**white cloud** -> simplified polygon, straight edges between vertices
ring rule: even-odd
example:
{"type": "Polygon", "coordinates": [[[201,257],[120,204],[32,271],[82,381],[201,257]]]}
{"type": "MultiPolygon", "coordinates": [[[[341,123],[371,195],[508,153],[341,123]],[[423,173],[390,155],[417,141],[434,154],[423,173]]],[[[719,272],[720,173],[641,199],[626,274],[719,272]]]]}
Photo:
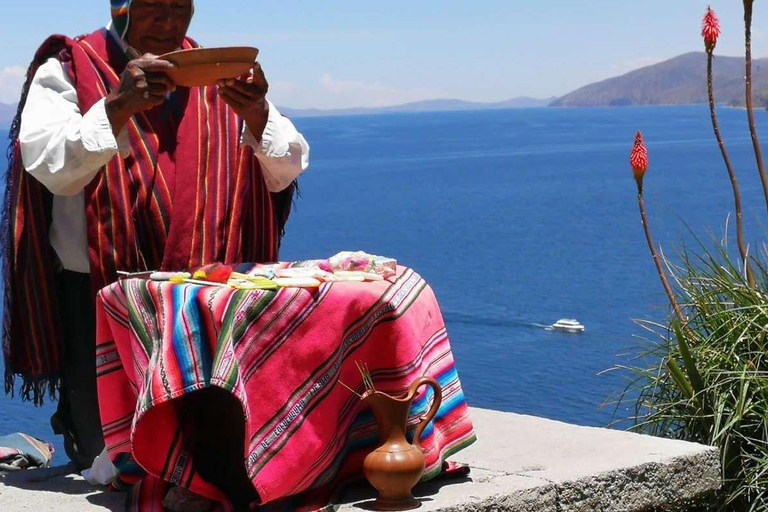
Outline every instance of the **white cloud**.
{"type": "Polygon", "coordinates": [[[11,66],[0,69],[0,103],[5,103],[12,104],[18,102],[21,90],[25,80],[26,68],[19,66],[11,66]]]}
{"type": "Polygon", "coordinates": [[[273,95],[278,94],[289,94],[295,91],[297,86],[293,83],[285,81],[270,81],[269,82],[270,100],[273,95]]]}
{"type": "Polygon", "coordinates": [[[304,86],[286,82],[270,84],[270,97],[273,102],[289,107],[300,108],[307,108],[311,107],[325,109],[364,107],[380,107],[396,105],[420,100],[440,98],[446,95],[440,91],[432,89],[414,88],[402,88],[383,83],[339,79],[326,72],[321,74],[318,81],[304,86]]]}

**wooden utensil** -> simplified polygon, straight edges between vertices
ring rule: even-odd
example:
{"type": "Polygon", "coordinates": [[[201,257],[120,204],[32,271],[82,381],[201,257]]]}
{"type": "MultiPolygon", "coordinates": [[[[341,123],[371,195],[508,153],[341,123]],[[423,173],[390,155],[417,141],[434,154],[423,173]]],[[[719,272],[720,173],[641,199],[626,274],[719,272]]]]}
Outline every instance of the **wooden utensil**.
{"type": "Polygon", "coordinates": [[[176,85],[187,87],[214,85],[217,81],[237,77],[249,72],[258,56],[259,50],[252,47],[223,47],[219,48],[199,48],[180,50],[165,54],[159,57],[176,65],[175,69],[166,72],[176,85]]]}

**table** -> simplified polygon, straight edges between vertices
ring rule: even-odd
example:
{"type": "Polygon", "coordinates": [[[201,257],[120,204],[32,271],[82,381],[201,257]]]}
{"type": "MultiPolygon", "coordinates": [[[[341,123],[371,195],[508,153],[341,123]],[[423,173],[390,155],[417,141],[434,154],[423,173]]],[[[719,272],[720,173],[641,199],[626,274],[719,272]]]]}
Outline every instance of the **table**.
{"type": "MultiPolygon", "coordinates": [[[[328,282],[315,289],[287,288],[271,291],[126,279],[104,288],[97,297],[97,371],[101,418],[108,452],[121,471],[116,486],[141,484],[137,499],[156,499],[163,489],[159,482],[180,485],[211,499],[226,500],[221,490],[202,477],[196,469],[191,440],[195,435],[181,401],[203,389],[223,390],[239,402],[244,420],[243,466],[262,503],[313,495],[313,491],[326,490],[360,473],[364,456],[378,444],[378,434],[372,414],[340,381],[362,392],[363,384],[355,362],[366,363],[378,389],[394,394],[406,390],[412,381],[424,374],[436,378],[443,388],[443,402],[433,422],[425,429],[421,441],[426,460],[425,480],[439,474],[447,457],[476,440],[442,316],[431,288],[414,270],[399,266],[396,275],[382,282],[328,282]]],[[[412,407],[409,425],[415,426],[431,401],[431,392],[424,388],[412,407]]],[[[242,264],[236,269],[243,273],[254,265],[242,264]]],[[[308,261],[280,265],[307,266],[308,261]]]]}

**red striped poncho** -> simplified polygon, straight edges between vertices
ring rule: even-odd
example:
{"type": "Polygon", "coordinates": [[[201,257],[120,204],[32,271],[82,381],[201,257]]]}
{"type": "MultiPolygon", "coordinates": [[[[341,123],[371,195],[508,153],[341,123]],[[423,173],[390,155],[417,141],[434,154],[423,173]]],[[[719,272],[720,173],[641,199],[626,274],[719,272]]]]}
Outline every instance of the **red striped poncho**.
{"type": "MultiPolygon", "coordinates": [[[[133,116],[126,126],[131,152],[127,159],[115,155],[84,190],[91,276],[94,293],[116,279],[118,270],[186,269],[213,262],[276,261],[279,240],[289,212],[294,186],[274,195],[268,191],[252,148],[238,144],[244,122],[219,98],[215,87],[179,88],[163,106],[133,116]]],[[[20,113],[13,124],[11,162],[7,176],[3,223],[5,301],[3,335],[6,392],[12,391],[15,374],[24,377],[23,397],[41,402],[46,384],[52,394],[58,381],[61,342],[59,313],[55,299],[54,258],[48,239],[52,200],[50,192],[22,168],[18,139],[20,113]]],[[[104,29],[74,40],[61,36],[52,36],[40,47],[29,70],[26,90],[39,65],[55,55],[60,60],[76,89],[80,111],[84,113],[116,87],[128,59],[104,29]]],[[[193,48],[197,44],[187,38],[183,48],[193,48]]],[[[23,95],[19,114],[27,100],[23,95]]]]}

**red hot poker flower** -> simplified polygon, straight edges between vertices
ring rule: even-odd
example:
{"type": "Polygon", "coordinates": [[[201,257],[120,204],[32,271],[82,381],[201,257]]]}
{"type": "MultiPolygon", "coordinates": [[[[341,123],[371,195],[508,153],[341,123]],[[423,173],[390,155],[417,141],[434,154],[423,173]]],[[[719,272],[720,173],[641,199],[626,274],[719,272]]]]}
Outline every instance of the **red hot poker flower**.
{"type": "Polygon", "coordinates": [[[634,176],[640,190],[642,190],[642,181],[648,166],[648,153],[643,140],[642,133],[637,131],[634,145],[630,155],[630,164],[633,170],[634,176]]]}
{"type": "Polygon", "coordinates": [[[712,52],[716,46],[717,40],[721,32],[719,20],[714,11],[713,11],[709,5],[702,22],[702,30],[701,34],[704,40],[706,52],[712,52]]]}

